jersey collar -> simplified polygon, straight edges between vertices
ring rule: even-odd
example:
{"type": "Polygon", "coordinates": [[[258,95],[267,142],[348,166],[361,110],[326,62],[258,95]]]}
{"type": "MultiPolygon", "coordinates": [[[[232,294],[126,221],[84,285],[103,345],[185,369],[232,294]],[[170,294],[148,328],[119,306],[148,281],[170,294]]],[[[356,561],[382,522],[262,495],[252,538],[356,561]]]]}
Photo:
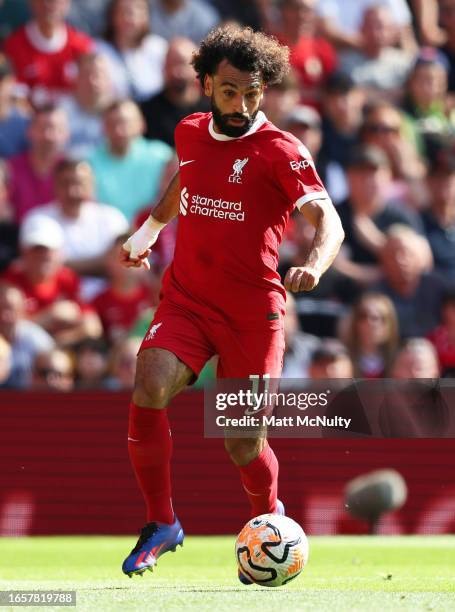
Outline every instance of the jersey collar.
{"type": "Polygon", "coordinates": [[[41,33],[36,22],[32,21],[27,23],[25,27],[27,36],[31,44],[40,52],[49,54],[61,51],[67,43],[68,34],[65,26],[60,27],[55,34],[50,39],[46,39],[41,33]]]}
{"type": "Polygon", "coordinates": [[[229,141],[244,138],[256,132],[260,127],[266,123],[267,119],[266,115],[261,111],[259,111],[250,129],[246,133],[239,137],[232,137],[222,134],[215,132],[213,123],[213,116],[209,122],[208,129],[210,134],[215,140],[222,141],[229,141]]]}

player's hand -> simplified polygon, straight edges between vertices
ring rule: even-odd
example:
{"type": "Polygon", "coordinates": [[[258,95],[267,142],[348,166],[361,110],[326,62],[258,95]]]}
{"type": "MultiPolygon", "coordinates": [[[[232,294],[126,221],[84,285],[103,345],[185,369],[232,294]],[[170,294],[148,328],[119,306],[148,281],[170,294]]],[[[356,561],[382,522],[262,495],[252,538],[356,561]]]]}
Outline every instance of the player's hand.
{"type": "Polygon", "coordinates": [[[286,289],[293,292],[310,291],[318,285],[320,277],[320,273],[314,268],[307,266],[303,266],[301,267],[293,267],[289,269],[284,280],[284,285],[286,289]]]}
{"type": "Polygon", "coordinates": [[[137,258],[131,258],[130,251],[126,250],[125,245],[121,247],[120,256],[120,261],[125,267],[130,268],[138,268],[143,267],[150,270],[150,264],[147,257],[151,254],[151,249],[147,249],[144,253],[140,254],[137,258]]]}
{"type": "Polygon", "coordinates": [[[149,270],[150,265],[147,259],[151,251],[150,250],[157,239],[160,231],[165,224],[158,222],[150,215],[137,231],[133,233],[123,245],[122,248],[120,258],[121,263],[127,267],[139,267],[143,266],[149,270]]]}

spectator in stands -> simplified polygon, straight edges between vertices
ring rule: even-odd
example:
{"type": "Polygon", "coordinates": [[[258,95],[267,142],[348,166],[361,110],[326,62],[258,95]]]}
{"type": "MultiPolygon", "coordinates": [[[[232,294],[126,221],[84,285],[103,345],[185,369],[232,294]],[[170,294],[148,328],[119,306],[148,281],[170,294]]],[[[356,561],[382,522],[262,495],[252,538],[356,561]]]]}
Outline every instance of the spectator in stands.
{"type": "Polygon", "coordinates": [[[437,381],[427,379],[438,379],[440,375],[438,361],[435,349],[427,339],[416,337],[407,340],[397,353],[392,370],[392,377],[397,380],[395,384],[386,386],[382,404],[379,408],[378,420],[383,436],[397,438],[440,438],[449,435],[452,410],[453,406],[447,403],[437,381]]]}
{"type": "Polygon", "coordinates": [[[433,254],[435,270],[455,282],[455,154],[452,139],[444,145],[439,147],[432,156],[427,181],[428,187],[427,192],[430,199],[430,205],[423,213],[424,230],[433,254]]]}
{"type": "Polygon", "coordinates": [[[122,213],[113,207],[98,203],[93,201],[93,175],[90,167],[87,163],[76,160],[64,159],[58,165],[55,171],[55,186],[56,198],[54,202],[35,209],[30,217],[44,216],[57,222],[64,235],[63,248],[65,263],[76,272],[87,277],[83,281],[83,295],[86,300],[105,284],[92,277],[106,275],[105,256],[114,239],[128,231],[128,223],[122,213]]]}
{"type": "Polygon", "coordinates": [[[396,28],[396,36],[394,44],[406,49],[414,50],[416,44],[411,22],[412,17],[406,0],[359,0],[319,0],[317,10],[321,17],[322,31],[336,47],[345,48],[361,49],[365,43],[361,30],[361,24],[365,10],[371,6],[379,4],[387,6],[391,11],[396,28]]]}
{"type": "Polygon", "coordinates": [[[388,228],[397,223],[412,226],[416,231],[423,232],[419,217],[414,212],[390,203],[387,195],[390,191],[391,171],[387,157],[382,150],[372,146],[361,146],[353,151],[348,167],[349,197],[337,207],[345,233],[345,240],[341,254],[336,263],[336,267],[339,271],[355,281],[364,285],[370,285],[378,280],[381,275],[379,257],[386,241],[385,233],[388,228]]]}
{"type": "Polygon", "coordinates": [[[286,117],[284,121],[284,129],[296,136],[309,151],[317,166],[318,173],[323,180],[324,169],[322,165],[318,163],[318,157],[322,143],[321,118],[317,110],[309,106],[297,105],[286,117]]]}
{"type": "Polygon", "coordinates": [[[262,105],[262,109],[270,121],[280,129],[286,129],[285,124],[286,118],[299,102],[300,96],[300,87],[295,73],[291,70],[280,82],[267,87],[264,93],[264,97],[262,105]]]}
{"type": "Polygon", "coordinates": [[[392,368],[392,377],[398,379],[421,379],[438,378],[440,374],[438,360],[436,352],[431,342],[424,338],[420,338],[415,337],[409,339],[405,342],[397,353],[392,368]]]}
{"type": "Polygon", "coordinates": [[[61,98],[60,104],[65,110],[69,119],[70,139],[68,151],[72,156],[82,158],[88,156],[102,141],[104,136],[102,115],[107,107],[112,103],[114,94],[113,85],[109,73],[107,61],[103,55],[96,53],[90,53],[82,56],[78,62],[78,73],[72,94],[61,98]]]}
{"type": "Polygon", "coordinates": [[[72,345],[86,338],[95,338],[101,335],[101,323],[95,311],[85,306],[80,300],[80,280],[74,271],[62,265],[62,250],[64,238],[62,230],[56,221],[42,215],[32,215],[22,223],[20,237],[21,257],[10,265],[3,275],[3,280],[21,290],[26,297],[26,313],[28,318],[38,324],[52,336],[60,346],[72,345]]]}
{"type": "Polygon", "coordinates": [[[410,227],[398,224],[390,227],[386,233],[386,241],[381,251],[381,261],[384,278],[374,289],[385,294],[392,300],[396,309],[401,337],[406,338],[417,336],[424,336],[437,326],[440,316],[442,300],[447,288],[447,281],[428,269],[428,262],[427,251],[430,247],[424,237],[414,232],[410,227]]]}
{"type": "Polygon", "coordinates": [[[55,105],[48,104],[37,109],[33,114],[28,132],[30,144],[29,150],[9,160],[10,186],[10,192],[11,202],[13,206],[15,219],[20,223],[28,211],[51,200],[54,196],[53,172],[62,155],[69,138],[69,131],[67,119],[65,112],[55,105]]]}
{"type": "Polygon", "coordinates": [[[291,53],[290,58],[291,64],[300,82],[300,101],[304,104],[318,105],[320,101],[320,90],[328,75],[334,71],[337,65],[337,58],[335,50],[326,39],[318,35],[317,30],[316,8],[317,0],[280,0],[281,16],[281,27],[277,35],[278,40],[290,48],[291,53]]]}
{"type": "MultiPolygon", "coordinates": [[[[95,298],[92,304],[99,315],[103,325],[105,337],[112,343],[122,339],[127,335],[138,318],[145,309],[149,307],[152,301],[152,287],[150,281],[150,274],[143,269],[128,270],[120,263],[120,255],[121,247],[129,236],[125,234],[117,238],[106,256],[106,265],[109,282],[108,287],[95,298]]],[[[156,302],[157,294],[153,301],[156,302]]]]}
{"type": "Polygon", "coordinates": [[[428,338],[433,344],[437,352],[439,363],[443,376],[448,376],[453,377],[455,374],[455,289],[451,289],[445,294],[442,301],[442,313],[440,325],[430,332],[428,338]]]}
{"type": "Polygon", "coordinates": [[[303,332],[300,327],[299,319],[297,313],[297,306],[296,301],[293,295],[287,292],[286,307],[286,313],[284,319],[284,326],[285,348],[282,378],[291,378],[295,379],[308,378],[309,374],[309,367],[313,353],[320,346],[321,342],[319,338],[313,335],[303,332]]]}
{"type": "Polygon", "coordinates": [[[347,197],[347,186],[344,168],[352,150],[357,142],[359,128],[363,120],[363,110],[365,102],[365,96],[363,90],[356,85],[350,76],[338,72],[331,75],[327,82],[323,96],[323,145],[321,151],[320,161],[326,166],[326,186],[336,204],[347,197]]]}
{"type": "Polygon", "coordinates": [[[410,128],[414,130],[415,136],[420,142],[420,150],[425,152],[425,139],[428,135],[439,134],[450,134],[455,128],[455,118],[447,99],[448,85],[448,62],[444,55],[434,48],[427,47],[421,49],[409,77],[406,95],[403,106],[410,128]]]}
{"type": "Polygon", "coordinates": [[[71,358],[68,353],[60,349],[53,349],[49,351],[38,353],[35,358],[33,363],[31,389],[41,391],[49,391],[68,392],[73,390],[74,384],[74,379],[73,364],[71,358]]]}
{"type": "Polygon", "coordinates": [[[152,5],[151,10],[151,27],[153,32],[169,40],[176,37],[188,37],[197,45],[207,35],[209,31],[215,27],[219,21],[219,15],[214,8],[203,0],[155,0],[152,5]]]}
{"type": "Polygon", "coordinates": [[[133,389],[136,370],[136,361],[137,355],[142,339],[139,337],[130,337],[116,344],[112,350],[111,359],[110,374],[105,386],[112,390],[124,390],[133,389]]]}
{"type": "Polygon", "coordinates": [[[1,283],[0,288],[0,333],[11,346],[11,373],[5,384],[9,387],[18,388],[25,388],[30,385],[31,369],[35,356],[40,352],[52,349],[55,341],[40,326],[25,318],[25,298],[20,290],[10,285],[1,283]]]}
{"type": "Polygon", "coordinates": [[[67,20],[73,27],[86,33],[93,38],[97,38],[102,36],[105,30],[107,18],[107,13],[110,0],[73,0],[69,11],[67,20]]]}
{"type": "Polygon", "coordinates": [[[14,219],[12,206],[9,199],[8,186],[8,169],[6,163],[0,159],[0,274],[18,254],[18,226],[14,219]]]}
{"type": "Polygon", "coordinates": [[[65,19],[70,6],[70,0],[31,0],[31,6],[33,18],[18,30],[9,36],[5,43],[5,50],[13,64],[16,75],[19,81],[25,84],[30,88],[33,100],[37,103],[42,103],[49,100],[49,96],[63,93],[72,90],[76,73],[76,62],[81,55],[92,50],[94,42],[85,34],[75,30],[66,24],[65,19]]]}
{"type": "Polygon", "coordinates": [[[353,377],[353,366],[346,347],[339,341],[330,339],[326,339],[321,342],[321,346],[315,350],[312,356],[309,371],[310,378],[315,380],[328,379],[344,379],[353,377]]]}
{"type": "Polygon", "coordinates": [[[7,388],[7,382],[10,376],[11,370],[11,358],[12,354],[11,347],[4,337],[0,335],[0,389],[3,389],[7,388]]]}
{"type": "Polygon", "coordinates": [[[390,197],[401,200],[413,208],[419,209],[424,204],[423,200],[425,192],[423,181],[426,173],[426,167],[418,152],[416,142],[413,138],[413,133],[408,130],[402,113],[393,105],[384,101],[379,101],[369,104],[365,111],[363,124],[360,131],[360,138],[363,143],[379,147],[387,155],[392,172],[392,179],[390,197]]]}
{"type": "Polygon", "coordinates": [[[153,203],[158,194],[161,176],[167,164],[173,160],[173,150],[166,144],[157,140],[149,141],[142,137],[145,127],[143,117],[137,105],[129,99],[113,103],[104,113],[104,125],[106,142],[95,150],[89,159],[95,175],[97,196],[98,200],[116,207],[131,221],[136,213],[143,207],[153,203]]]}
{"type": "Polygon", "coordinates": [[[351,75],[355,83],[367,89],[369,99],[375,99],[380,98],[397,101],[401,98],[403,87],[412,65],[414,54],[394,46],[396,38],[396,27],[390,7],[382,4],[377,4],[366,9],[363,15],[360,33],[363,40],[362,48],[355,50],[346,51],[340,54],[340,70],[351,75]]]}
{"type": "Polygon", "coordinates": [[[15,85],[15,79],[10,63],[4,55],[0,54],[0,158],[8,158],[21,153],[27,148],[27,131],[29,123],[29,114],[14,103],[13,97],[13,93],[15,85]]]}
{"type": "Polygon", "coordinates": [[[180,120],[190,114],[197,112],[207,112],[209,108],[207,99],[202,95],[202,91],[191,63],[192,54],[197,49],[191,40],[184,38],[176,38],[170,41],[164,65],[164,87],[161,92],[145,101],[140,105],[146,124],[145,137],[152,140],[158,139],[174,147],[174,131],[177,124],[180,120]]]}
{"type": "Polygon", "coordinates": [[[117,98],[132,98],[137,101],[141,101],[161,91],[163,84],[163,67],[168,45],[166,40],[161,36],[150,32],[149,0],[112,0],[108,12],[107,26],[104,41],[99,41],[98,48],[101,53],[105,54],[109,62],[111,78],[114,83],[117,98]]]}
{"type": "Polygon", "coordinates": [[[347,318],[341,325],[340,337],[348,348],[354,369],[354,377],[363,378],[378,378],[390,375],[391,364],[397,348],[399,335],[398,324],[394,307],[390,299],[384,295],[377,293],[370,292],[364,294],[357,300],[347,318]]]}
{"type": "Polygon", "coordinates": [[[91,390],[100,389],[104,387],[106,383],[106,377],[108,369],[108,352],[106,343],[101,340],[86,340],[80,344],[76,351],[76,360],[75,364],[76,376],[76,388],[80,390],[91,390]]]}
{"type": "Polygon", "coordinates": [[[451,92],[455,92],[455,0],[440,0],[440,20],[446,39],[440,50],[447,60],[449,66],[448,83],[448,90],[451,92]]]}

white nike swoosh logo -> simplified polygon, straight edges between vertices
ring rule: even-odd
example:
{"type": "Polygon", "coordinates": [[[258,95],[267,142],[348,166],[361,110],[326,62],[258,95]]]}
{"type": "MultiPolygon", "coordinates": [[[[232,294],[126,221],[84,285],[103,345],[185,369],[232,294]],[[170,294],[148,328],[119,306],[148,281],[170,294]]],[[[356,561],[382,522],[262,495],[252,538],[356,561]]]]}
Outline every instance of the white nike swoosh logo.
{"type": "Polygon", "coordinates": [[[140,442],[139,441],[141,440],[137,439],[134,439],[130,437],[128,437],[128,441],[140,442]]]}
{"type": "Polygon", "coordinates": [[[196,160],[190,160],[186,161],[180,161],[180,167],[184,166],[195,161],[196,160]]]}

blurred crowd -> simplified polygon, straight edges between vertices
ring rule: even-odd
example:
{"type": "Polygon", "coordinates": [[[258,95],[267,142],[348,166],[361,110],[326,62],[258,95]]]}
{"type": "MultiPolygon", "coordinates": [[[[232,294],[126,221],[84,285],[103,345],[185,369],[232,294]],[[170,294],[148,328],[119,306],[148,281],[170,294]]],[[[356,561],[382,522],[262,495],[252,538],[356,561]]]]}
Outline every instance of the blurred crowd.
{"type": "MultiPolygon", "coordinates": [[[[453,376],[455,372],[455,0],[1,0],[0,5],[0,388],[72,390],[77,389],[128,389],[133,385],[136,353],[158,302],[161,275],[173,257],[177,221],[165,227],[151,256],[151,271],[124,269],[119,263],[119,250],[129,233],[141,224],[178,167],[172,134],[178,121],[190,113],[210,110],[189,61],[199,42],[216,25],[231,20],[272,34],[290,48],[292,69],[284,81],[267,89],[262,109],[273,123],[297,136],[310,151],[343,222],[346,238],[338,259],[312,293],[287,296],[285,378],[411,377],[453,376]]],[[[297,212],[293,215],[280,252],[280,273],[305,261],[314,233],[297,212]]],[[[201,381],[214,376],[216,359],[205,368],[201,381]]]]}

